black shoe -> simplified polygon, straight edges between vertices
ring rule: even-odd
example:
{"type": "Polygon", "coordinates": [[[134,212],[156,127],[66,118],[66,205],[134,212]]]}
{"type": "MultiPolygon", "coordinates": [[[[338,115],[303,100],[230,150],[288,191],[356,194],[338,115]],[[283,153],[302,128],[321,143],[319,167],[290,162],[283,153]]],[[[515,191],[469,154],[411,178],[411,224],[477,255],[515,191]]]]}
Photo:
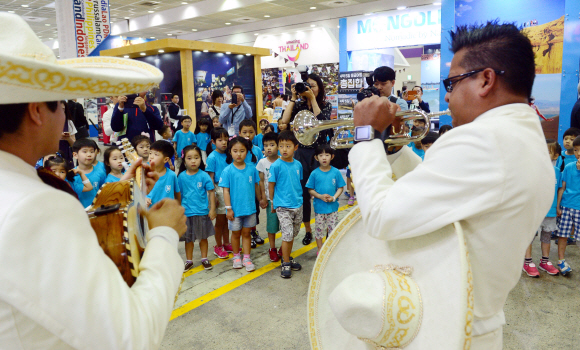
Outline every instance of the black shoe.
{"type": "Polygon", "coordinates": [[[253,240],[254,240],[257,245],[261,245],[264,244],[264,241],[260,236],[256,230],[252,231],[251,230],[251,235],[253,240]]]}
{"type": "Polygon", "coordinates": [[[281,273],[281,277],[284,278],[290,278],[292,277],[291,264],[292,263],[284,263],[282,264],[281,273]]]}
{"type": "Polygon", "coordinates": [[[290,256],[290,261],[291,269],[295,271],[297,271],[301,270],[302,266],[291,257],[290,256]]]}
{"type": "Polygon", "coordinates": [[[306,232],[303,240],[302,241],[303,245],[309,245],[312,241],[312,233],[310,232],[306,232]]]}
{"type": "Polygon", "coordinates": [[[253,249],[257,247],[257,245],[253,237],[251,239],[251,248],[253,249]]]}

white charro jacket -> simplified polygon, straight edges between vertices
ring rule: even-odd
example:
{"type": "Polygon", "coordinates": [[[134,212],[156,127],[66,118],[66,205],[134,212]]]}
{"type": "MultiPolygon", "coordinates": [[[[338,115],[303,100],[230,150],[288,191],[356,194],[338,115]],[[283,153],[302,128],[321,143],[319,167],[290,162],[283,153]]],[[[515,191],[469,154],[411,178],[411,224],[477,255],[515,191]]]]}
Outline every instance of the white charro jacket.
{"type": "Polygon", "coordinates": [[[122,278],[115,264],[104,254],[80,202],[70,195],[46,185],[38,178],[35,169],[14,155],[0,151],[0,349],[153,349],[159,347],[170,316],[183,271],[183,263],[177,251],[178,235],[170,227],[160,227],[148,232],[149,243],[140,264],[141,272],[136,283],[130,289],[122,278]]]}
{"type": "MultiPolygon", "coordinates": [[[[481,115],[471,123],[452,129],[439,138],[428,151],[423,162],[407,146],[394,155],[386,156],[380,140],[361,143],[354,146],[349,155],[359,205],[366,228],[371,236],[385,240],[402,239],[426,234],[457,221],[462,222],[472,266],[474,291],[474,335],[488,333],[504,324],[503,308],[509,292],[517,283],[520,277],[525,251],[552,204],[554,196],[554,171],[549,158],[546,142],[536,112],[526,104],[510,104],[493,109],[481,115]],[[394,174],[399,179],[395,182],[390,178],[394,174]]],[[[447,252],[434,252],[434,258],[447,252]]]]}

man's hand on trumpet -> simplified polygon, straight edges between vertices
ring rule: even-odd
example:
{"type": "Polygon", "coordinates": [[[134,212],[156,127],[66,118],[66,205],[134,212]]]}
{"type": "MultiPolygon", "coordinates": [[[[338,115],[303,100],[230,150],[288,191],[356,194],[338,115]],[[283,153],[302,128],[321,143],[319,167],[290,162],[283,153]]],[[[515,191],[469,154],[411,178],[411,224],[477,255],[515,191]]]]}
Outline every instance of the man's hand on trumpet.
{"type": "Polygon", "coordinates": [[[397,132],[400,130],[401,121],[401,117],[397,117],[396,114],[401,108],[395,103],[391,103],[388,98],[384,97],[372,96],[357,103],[354,109],[354,126],[360,126],[371,125],[376,130],[380,132],[384,131],[388,126],[392,124],[397,132]]]}

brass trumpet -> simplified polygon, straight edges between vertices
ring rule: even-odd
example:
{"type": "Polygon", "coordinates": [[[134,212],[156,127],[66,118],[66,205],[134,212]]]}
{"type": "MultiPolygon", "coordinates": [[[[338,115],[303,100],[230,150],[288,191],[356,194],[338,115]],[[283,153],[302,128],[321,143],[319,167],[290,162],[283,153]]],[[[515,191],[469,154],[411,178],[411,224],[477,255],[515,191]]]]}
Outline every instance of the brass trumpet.
{"type": "MultiPolygon", "coordinates": [[[[296,115],[293,124],[293,132],[300,143],[306,146],[313,145],[319,136],[319,132],[331,128],[335,128],[335,134],[330,142],[330,146],[335,149],[341,149],[353,147],[354,137],[340,137],[342,133],[349,131],[354,131],[354,122],[352,118],[331,120],[318,120],[313,113],[307,110],[303,110],[296,115]]],[[[400,146],[423,139],[431,129],[431,118],[449,114],[449,110],[436,113],[427,113],[421,110],[397,111],[396,116],[402,117],[402,122],[411,121],[417,119],[424,119],[426,123],[424,132],[419,135],[414,136],[410,136],[404,132],[402,127],[401,133],[390,135],[384,142],[392,146],[400,146]]]]}

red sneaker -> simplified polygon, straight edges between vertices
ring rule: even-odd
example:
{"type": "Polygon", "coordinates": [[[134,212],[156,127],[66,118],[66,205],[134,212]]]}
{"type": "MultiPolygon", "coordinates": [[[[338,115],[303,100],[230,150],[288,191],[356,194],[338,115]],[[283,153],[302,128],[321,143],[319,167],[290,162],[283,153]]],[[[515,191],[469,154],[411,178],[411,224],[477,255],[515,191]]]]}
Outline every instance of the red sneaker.
{"type": "Polygon", "coordinates": [[[547,273],[551,275],[558,275],[559,273],[558,269],[556,269],[550,261],[548,261],[544,263],[542,261],[539,265],[539,270],[545,271],[547,273]]]}
{"type": "Polygon", "coordinates": [[[218,257],[222,259],[227,259],[229,256],[229,254],[225,251],[223,246],[219,247],[218,246],[214,246],[214,254],[218,257]]]}
{"type": "Polygon", "coordinates": [[[278,262],[280,260],[280,256],[279,258],[276,248],[270,248],[269,251],[269,256],[271,261],[274,262],[278,262]]]}
{"type": "Polygon", "coordinates": [[[524,264],[523,269],[523,270],[528,276],[536,278],[539,277],[539,272],[536,267],[534,263],[529,263],[531,264],[524,264]]]}
{"type": "Polygon", "coordinates": [[[223,246],[225,251],[229,253],[233,253],[233,248],[231,244],[232,243],[228,243],[223,246]]]}

